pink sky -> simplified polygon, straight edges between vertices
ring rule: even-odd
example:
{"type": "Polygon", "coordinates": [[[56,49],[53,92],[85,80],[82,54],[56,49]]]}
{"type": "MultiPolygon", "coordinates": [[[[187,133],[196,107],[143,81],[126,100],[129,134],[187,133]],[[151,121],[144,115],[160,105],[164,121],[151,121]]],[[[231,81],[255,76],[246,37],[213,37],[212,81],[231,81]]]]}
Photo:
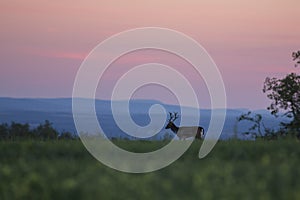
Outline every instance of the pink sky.
{"type": "MultiPolygon", "coordinates": [[[[151,1],[72,1],[68,0],[56,1],[47,1],[37,0],[19,1],[9,0],[0,2],[0,96],[5,97],[71,97],[73,84],[76,73],[85,56],[100,42],[112,35],[125,30],[133,28],[151,26],[169,28],[179,31],[195,39],[207,50],[218,66],[224,79],[228,101],[228,107],[235,108],[239,107],[252,108],[264,108],[270,103],[261,91],[264,79],[268,76],[280,77],[295,69],[291,60],[291,52],[300,49],[300,29],[298,21],[300,17],[300,0],[263,0],[258,2],[246,0],[205,0],[201,1],[195,0],[179,1],[169,0],[161,1],[157,0],[151,1]]],[[[164,54],[158,56],[157,52],[143,52],[134,56],[130,55],[126,58],[115,63],[115,67],[111,69],[111,74],[115,74],[115,70],[122,65],[126,66],[143,61],[163,61],[185,72],[192,80],[201,99],[203,108],[210,104],[206,89],[199,77],[193,77],[190,68],[181,61],[175,62],[176,59],[164,54]]],[[[107,76],[107,82],[103,83],[102,89],[97,96],[101,98],[107,98],[113,77],[107,76]]],[[[141,92],[136,97],[150,98],[152,95],[146,95],[141,92]]],[[[166,97],[161,98],[165,101],[174,102],[166,97]]]]}

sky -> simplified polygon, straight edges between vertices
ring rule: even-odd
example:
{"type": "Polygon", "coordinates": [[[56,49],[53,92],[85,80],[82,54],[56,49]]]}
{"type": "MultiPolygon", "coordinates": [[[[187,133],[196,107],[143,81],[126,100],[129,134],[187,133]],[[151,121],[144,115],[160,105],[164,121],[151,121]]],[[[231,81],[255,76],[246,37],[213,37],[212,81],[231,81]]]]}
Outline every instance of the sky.
{"type": "MultiPolygon", "coordinates": [[[[94,0],[80,1],[63,0],[59,1],[37,0],[18,1],[12,0],[1,0],[0,8],[0,97],[41,98],[71,97],[76,74],[83,60],[96,45],[110,36],[129,29],[144,27],[159,27],[171,29],[181,32],[191,37],[204,47],[218,66],[224,81],[227,97],[227,104],[229,108],[242,108],[259,109],[266,108],[270,102],[262,92],[263,81],[267,77],[281,77],[290,72],[296,70],[291,56],[292,52],[300,49],[300,27],[298,21],[300,14],[300,0],[263,0],[259,1],[239,0],[188,0],[184,1],[170,0],[163,0],[143,1],[139,0],[105,1],[94,0]]],[[[210,103],[209,94],[201,76],[196,76],[191,66],[183,60],[166,52],[150,50],[139,52],[131,53],[114,62],[99,84],[96,97],[103,99],[109,99],[113,85],[119,77],[134,65],[150,62],[157,62],[167,64],[185,75],[194,87],[200,101],[200,106],[204,108],[209,107],[210,103]]],[[[145,86],[134,94],[134,98],[156,99],[168,103],[176,103],[176,97],[165,88],[157,86],[145,86]]]]}

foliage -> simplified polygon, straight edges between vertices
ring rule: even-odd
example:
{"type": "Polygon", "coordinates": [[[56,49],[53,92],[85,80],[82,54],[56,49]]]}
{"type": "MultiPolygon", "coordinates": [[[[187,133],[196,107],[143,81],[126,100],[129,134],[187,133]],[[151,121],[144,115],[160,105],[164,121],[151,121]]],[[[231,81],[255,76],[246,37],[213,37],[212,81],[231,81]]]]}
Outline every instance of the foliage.
{"type": "MultiPolygon", "coordinates": [[[[287,199],[300,199],[300,173],[299,169],[300,161],[300,148],[296,148],[298,142],[293,140],[278,140],[273,142],[253,141],[224,141],[218,142],[213,151],[204,159],[198,159],[198,153],[201,142],[194,142],[187,152],[178,160],[169,166],[156,172],[144,174],[126,174],[107,167],[99,162],[88,153],[80,141],[76,140],[51,140],[47,141],[27,140],[20,141],[0,141],[0,200],[13,199],[58,199],[88,199],[175,199],[204,199],[208,200],[217,199],[262,199],[266,200],[287,199]]],[[[163,142],[155,141],[150,142],[136,141],[119,141],[122,145],[126,145],[129,150],[159,147],[163,142]]]]}
{"type": "Polygon", "coordinates": [[[47,119],[44,123],[39,125],[35,128],[31,128],[29,124],[27,123],[24,124],[13,122],[9,125],[6,123],[0,124],[0,140],[10,140],[29,139],[27,138],[34,139],[40,139],[44,140],[55,139],[76,139],[77,137],[73,134],[69,132],[65,131],[61,133],[58,132],[47,119]]]}
{"type": "Polygon", "coordinates": [[[245,120],[247,120],[253,122],[253,126],[249,128],[249,130],[250,132],[243,133],[246,134],[250,134],[255,136],[256,137],[263,137],[262,129],[262,125],[264,128],[264,125],[262,121],[262,116],[260,114],[256,114],[253,116],[251,116],[251,112],[249,111],[248,113],[244,114],[243,114],[237,118],[238,123],[239,122],[245,120]]]}
{"type": "Polygon", "coordinates": [[[0,124],[0,140],[3,139],[7,139],[8,135],[9,127],[7,123],[3,123],[5,124],[0,124]]]}
{"type": "Polygon", "coordinates": [[[278,137],[278,132],[276,132],[268,127],[267,129],[262,120],[262,115],[260,114],[256,114],[249,111],[250,112],[240,115],[237,119],[237,121],[240,122],[244,120],[250,121],[254,124],[250,127],[248,132],[245,132],[242,134],[251,135],[255,138],[261,138],[270,140],[271,139],[277,139],[278,137]]]}
{"type": "Polygon", "coordinates": [[[47,119],[44,124],[40,124],[33,132],[37,137],[45,139],[56,139],[58,136],[58,132],[52,127],[52,123],[50,123],[47,119]]]}
{"type": "Polygon", "coordinates": [[[62,133],[58,135],[58,139],[75,139],[75,138],[74,134],[71,133],[67,131],[63,131],[62,133]]]}
{"type": "Polygon", "coordinates": [[[263,93],[267,93],[267,97],[273,101],[269,107],[267,109],[271,110],[272,114],[276,114],[281,110],[279,109],[287,110],[287,116],[293,116],[291,117],[297,116],[298,113],[299,115],[300,107],[300,76],[294,73],[291,73],[282,79],[272,78],[267,77],[264,84],[263,93]]]}
{"type": "Polygon", "coordinates": [[[274,116],[278,116],[279,111],[283,111],[285,116],[292,120],[288,123],[281,123],[288,131],[296,133],[300,131],[300,76],[294,73],[290,73],[285,77],[281,79],[267,77],[264,84],[263,92],[266,93],[268,98],[272,100],[271,104],[268,108],[274,116]]]}
{"type": "Polygon", "coordinates": [[[29,124],[23,124],[12,122],[8,130],[10,131],[8,132],[10,137],[20,137],[20,138],[24,137],[28,137],[30,135],[29,124]]]}
{"type": "Polygon", "coordinates": [[[299,50],[297,51],[292,53],[293,60],[296,61],[295,67],[297,67],[300,63],[300,51],[299,50]]]}

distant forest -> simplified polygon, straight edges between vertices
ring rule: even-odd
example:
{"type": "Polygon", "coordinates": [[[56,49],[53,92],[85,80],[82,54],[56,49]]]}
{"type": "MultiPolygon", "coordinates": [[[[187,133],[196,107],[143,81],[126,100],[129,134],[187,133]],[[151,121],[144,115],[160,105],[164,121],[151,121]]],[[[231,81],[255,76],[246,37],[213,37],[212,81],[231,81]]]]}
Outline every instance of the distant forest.
{"type": "Polygon", "coordinates": [[[7,123],[0,124],[0,140],[8,140],[29,139],[51,140],[60,139],[69,139],[71,140],[78,139],[78,137],[76,134],[66,131],[64,131],[60,132],[56,130],[48,120],[47,120],[42,124],[38,125],[37,127],[33,128],[27,123],[23,124],[19,123],[11,122],[11,124],[7,124],[7,123]]]}

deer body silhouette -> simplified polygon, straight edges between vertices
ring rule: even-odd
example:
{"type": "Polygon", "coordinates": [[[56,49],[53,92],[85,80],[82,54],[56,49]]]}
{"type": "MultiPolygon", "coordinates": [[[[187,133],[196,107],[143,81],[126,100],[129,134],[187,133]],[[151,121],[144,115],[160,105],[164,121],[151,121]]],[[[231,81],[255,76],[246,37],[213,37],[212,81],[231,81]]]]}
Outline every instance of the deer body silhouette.
{"type": "Polygon", "coordinates": [[[170,111],[169,114],[170,118],[169,118],[167,126],[166,125],[165,129],[170,129],[177,135],[180,140],[182,139],[191,138],[189,137],[194,137],[197,139],[202,139],[204,136],[204,128],[199,126],[195,126],[185,127],[187,126],[181,127],[177,127],[174,123],[174,122],[178,117],[177,113],[175,112],[173,115],[170,111]]]}

